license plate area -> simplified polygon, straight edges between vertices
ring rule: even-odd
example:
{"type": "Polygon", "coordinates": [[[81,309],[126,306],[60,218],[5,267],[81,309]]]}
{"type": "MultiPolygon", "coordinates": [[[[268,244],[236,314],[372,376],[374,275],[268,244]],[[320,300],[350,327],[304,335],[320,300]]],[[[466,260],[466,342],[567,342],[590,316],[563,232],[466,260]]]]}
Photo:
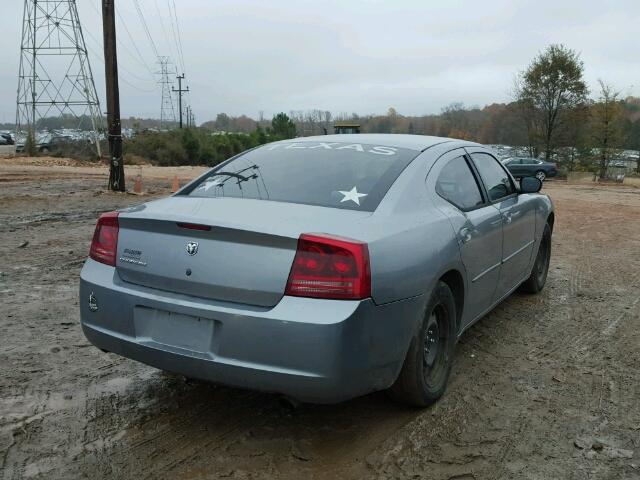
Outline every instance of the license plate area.
{"type": "Polygon", "coordinates": [[[134,323],[136,339],[142,343],[153,343],[188,351],[211,355],[215,329],[215,321],[210,319],[139,306],[135,306],[134,311],[134,323]]]}

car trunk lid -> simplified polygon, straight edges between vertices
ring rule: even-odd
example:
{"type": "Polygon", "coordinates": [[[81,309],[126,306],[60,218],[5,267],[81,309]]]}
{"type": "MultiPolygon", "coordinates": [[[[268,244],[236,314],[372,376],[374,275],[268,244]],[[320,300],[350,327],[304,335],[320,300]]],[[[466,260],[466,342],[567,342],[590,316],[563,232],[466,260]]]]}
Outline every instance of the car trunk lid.
{"type": "Polygon", "coordinates": [[[120,227],[116,267],[120,278],[127,282],[163,290],[210,299],[268,307],[275,305],[283,295],[300,234],[307,232],[322,232],[342,235],[353,234],[356,224],[371,213],[279,202],[230,198],[199,198],[175,196],[122,211],[119,217],[120,227]]]}

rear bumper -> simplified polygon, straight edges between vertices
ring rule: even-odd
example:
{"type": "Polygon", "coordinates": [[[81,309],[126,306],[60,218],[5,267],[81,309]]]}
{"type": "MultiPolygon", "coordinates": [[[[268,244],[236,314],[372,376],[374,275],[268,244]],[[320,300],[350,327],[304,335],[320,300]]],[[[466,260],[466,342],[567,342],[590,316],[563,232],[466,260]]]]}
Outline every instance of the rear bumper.
{"type": "Polygon", "coordinates": [[[80,286],[81,323],[85,336],[97,347],[158,368],[209,381],[238,387],[285,394],[303,401],[318,403],[333,403],[389,387],[397,377],[412,335],[421,318],[424,298],[420,297],[378,306],[372,300],[356,301],[322,300],[284,296],[274,308],[266,308],[220,302],[157,290],[123,282],[113,268],[88,259],[82,270],[80,286]],[[89,310],[89,298],[92,293],[98,306],[96,311],[89,310]]]}

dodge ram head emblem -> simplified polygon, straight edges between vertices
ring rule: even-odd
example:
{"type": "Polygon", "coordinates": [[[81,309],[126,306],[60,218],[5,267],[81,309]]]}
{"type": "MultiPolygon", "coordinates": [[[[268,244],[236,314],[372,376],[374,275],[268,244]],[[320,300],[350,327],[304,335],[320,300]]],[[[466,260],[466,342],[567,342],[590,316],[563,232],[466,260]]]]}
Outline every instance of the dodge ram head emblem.
{"type": "Polygon", "coordinates": [[[198,246],[199,246],[198,242],[188,242],[186,246],[186,250],[189,255],[192,256],[196,254],[198,250],[198,246]]]}

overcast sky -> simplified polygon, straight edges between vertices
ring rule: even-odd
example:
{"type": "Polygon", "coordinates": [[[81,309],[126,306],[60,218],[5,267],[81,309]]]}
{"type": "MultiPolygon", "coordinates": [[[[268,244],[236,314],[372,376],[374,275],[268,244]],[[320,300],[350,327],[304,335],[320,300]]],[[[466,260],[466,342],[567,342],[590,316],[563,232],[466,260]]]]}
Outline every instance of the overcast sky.
{"type": "MultiPolygon", "coordinates": [[[[261,109],[267,118],[279,111],[317,109],[339,112],[382,113],[392,106],[401,114],[437,113],[445,105],[457,101],[479,106],[509,100],[514,75],[526,67],[535,54],[550,43],[562,43],[582,54],[588,85],[595,91],[598,77],[614,85],[624,95],[640,95],[640,0],[585,0],[385,1],[175,0],[180,28],[185,72],[191,92],[190,98],[198,123],[214,118],[217,112],[256,117],[261,109]]],[[[117,0],[121,99],[122,116],[159,117],[160,91],[153,74],[159,67],[132,0],[117,0]],[[124,27],[123,20],[136,44],[142,61],[124,27]]],[[[3,0],[0,18],[2,61],[0,68],[0,122],[14,121],[23,0],[3,0]]],[[[138,0],[159,54],[168,56],[180,65],[170,14],[171,0],[138,0]]],[[[77,0],[100,100],[104,99],[104,67],[101,54],[100,0],[77,0]]]]}

